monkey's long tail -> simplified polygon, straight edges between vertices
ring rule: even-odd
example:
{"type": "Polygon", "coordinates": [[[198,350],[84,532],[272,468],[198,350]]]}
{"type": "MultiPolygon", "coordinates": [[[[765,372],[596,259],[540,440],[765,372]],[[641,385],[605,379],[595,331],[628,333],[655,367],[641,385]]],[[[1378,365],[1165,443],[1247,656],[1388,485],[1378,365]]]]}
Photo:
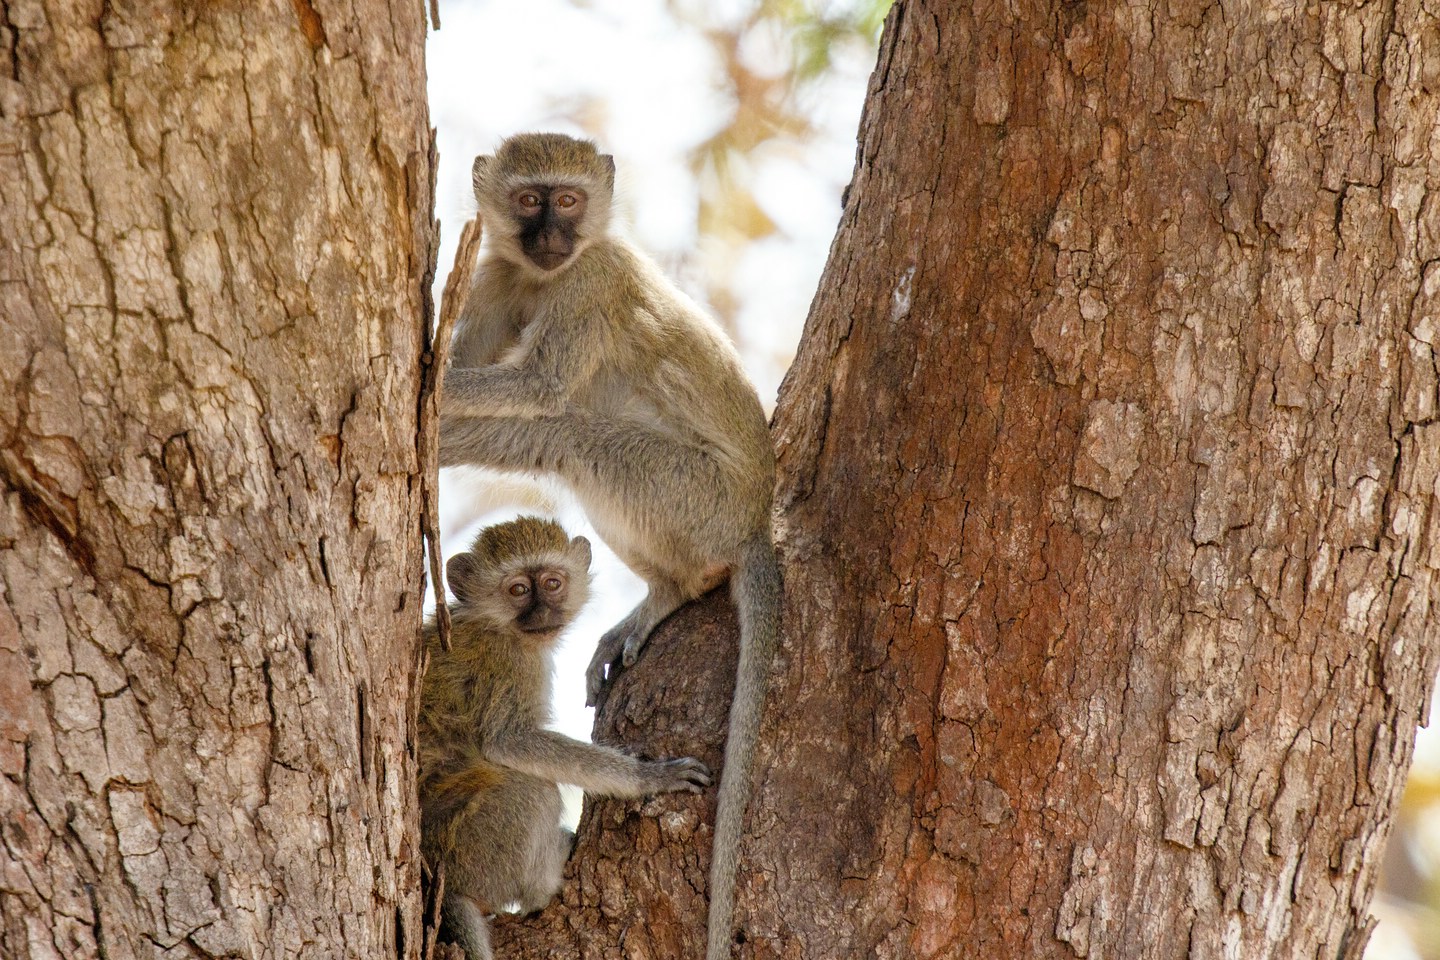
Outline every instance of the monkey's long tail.
{"type": "Polygon", "coordinates": [[[768,529],[742,546],[740,558],[732,578],[732,597],[737,607],[741,633],[736,682],[731,708],[718,803],[709,882],[709,912],[707,928],[707,960],[727,960],[731,955],[736,870],[739,844],[751,789],[752,762],[779,630],[782,584],[776,555],[768,529]]]}

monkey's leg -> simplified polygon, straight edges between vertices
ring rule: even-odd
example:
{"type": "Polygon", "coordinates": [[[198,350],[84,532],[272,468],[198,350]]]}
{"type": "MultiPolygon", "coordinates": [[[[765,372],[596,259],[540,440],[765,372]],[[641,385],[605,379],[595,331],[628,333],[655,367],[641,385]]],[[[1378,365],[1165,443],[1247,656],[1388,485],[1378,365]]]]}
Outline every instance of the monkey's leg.
{"type": "Polygon", "coordinates": [[[575,834],[567,829],[557,827],[540,849],[533,883],[529,884],[520,899],[521,912],[527,914],[542,910],[558,893],[563,884],[563,872],[575,843],[575,834]]]}
{"type": "Polygon", "coordinates": [[[456,893],[447,893],[442,908],[444,919],[451,935],[455,937],[465,951],[469,960],[493,960],[493,951],[490,940],[487,920],[483,912],[469,897],[456,893]]]}
{"type": "Polygon", "coordinates": [[[733,518],[744,512],[736,500],[745,496],[734,479],[707,451],[645,425],[573,407],[557,417],[481,417],[441,416],[441,466],[475,465],[528,474],[555,474],[573,489],[599,533],[648,584],[661,579],[672,579],[687,596],[698,596],[707,585],[704,570],[711,561],[728,564],[743,535],[733,518]]]}
{"type": "Polygon", "coordinates": [[[713,533],[705,521],[733,499],[730,486],[715,460],[697,447],[645,426],[572,407],[560,415],[537,417],[470,417],[442,415],[440,419],[440,466],[476,465],[511,471],[556,473],[574,489],[589,510],[600,515],[591,518],[641,534],[624,538],[628,544],[662,541],[673,550],[639,558],[645,569],[671,570],[682,552],[692,566],[702,562],[697,545],[713,533]]]}

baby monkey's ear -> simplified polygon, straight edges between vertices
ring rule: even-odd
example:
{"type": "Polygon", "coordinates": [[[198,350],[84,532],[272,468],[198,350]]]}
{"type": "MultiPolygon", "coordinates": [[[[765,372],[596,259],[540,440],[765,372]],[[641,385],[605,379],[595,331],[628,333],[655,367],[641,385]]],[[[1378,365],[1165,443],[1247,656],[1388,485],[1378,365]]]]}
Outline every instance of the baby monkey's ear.
{"type": "Polygon", "coordinates": [[[477,581],[480,571],[480,563],[473,553],[465,552],[452,557],[446,564],[446,577],[451,592],[459,603],[469,603],[476,598],[478,591],[477,581]]]}

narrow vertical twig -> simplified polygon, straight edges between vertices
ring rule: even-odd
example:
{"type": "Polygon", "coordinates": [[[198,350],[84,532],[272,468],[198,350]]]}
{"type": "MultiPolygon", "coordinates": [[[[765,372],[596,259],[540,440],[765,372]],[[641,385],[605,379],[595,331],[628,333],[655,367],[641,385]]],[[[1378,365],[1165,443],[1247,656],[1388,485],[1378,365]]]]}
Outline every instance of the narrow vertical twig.
{"type": "Polygon", "coordinates": [[[442,294],[438,320],[426,362],[420,417],[423,487],[422,502],[422,526],[427,543],[431,579],[436,593],[436,623],[442,649],[450,650],[450,616],[446,601],[438,523],[438,456],[439,398],[453,330],[468,293],[482,232],[478,216],[466,224],[462,231],[453,265],[442,294]]]}
{"type": "Polygon", "coordinates": [[[439,9],[439,0],[429,0],[429,8],[431,21],[433,29],[437,31],[441,28],[439,9]]]}
{"type": "Polygon", "coordinates": [[[440,862],[434,870],[431,888],[431,900],[427,917],[423,926],[423,960],[432,960],[438,938],[441,910],[443,902],[445,881],[444,864],[440,862]]]}

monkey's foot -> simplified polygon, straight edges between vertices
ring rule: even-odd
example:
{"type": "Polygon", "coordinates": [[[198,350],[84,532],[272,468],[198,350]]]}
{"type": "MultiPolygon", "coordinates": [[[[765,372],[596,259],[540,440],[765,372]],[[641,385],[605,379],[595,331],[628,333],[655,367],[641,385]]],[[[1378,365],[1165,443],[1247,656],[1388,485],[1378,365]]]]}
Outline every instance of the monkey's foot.
{"type": "MultiPolygon", "coordinates": [[[[597,649],[586,671],[586,706],[596,706],[603,691],[618,675],[622,666],[623,652],[628,642],[626,635],[613,630],[604,634],[597,645],[597,649]]],[[[633,659],[623,664],[627,666],[633,663],[633,659]]]]}

